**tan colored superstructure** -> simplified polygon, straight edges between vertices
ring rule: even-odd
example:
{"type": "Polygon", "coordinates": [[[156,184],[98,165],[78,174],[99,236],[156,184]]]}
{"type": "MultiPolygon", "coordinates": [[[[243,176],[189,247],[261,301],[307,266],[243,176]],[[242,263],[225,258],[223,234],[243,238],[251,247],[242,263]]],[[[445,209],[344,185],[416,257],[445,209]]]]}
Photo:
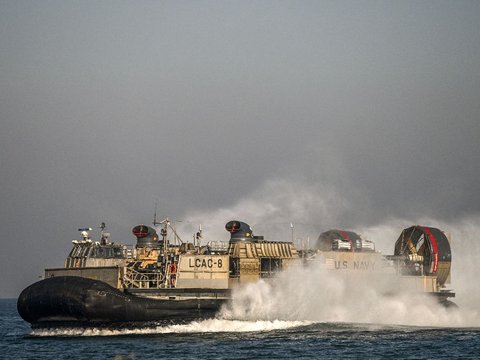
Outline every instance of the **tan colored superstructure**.
{"type": "Polygon", "coordinates": [[[180,256],[179,260],[178,271],[175,287],[178,288],[200,288],[223,289],[228,288],[229,270],[229,257],[226,255],[208,255],[186,254],[180,256]]]}
{"type": "Polygon", "coordinates": [[[173,245],[165,238],[166,230],[161,232],[165,237],[160,240],[153,228],[140,224],[132,230],[139,240],[134,249],[112,243],[101,244],[86,238],[82,241],[73,241],[74,247],[65,261],[65,269],[47,269],[44,277],[65,276],[78,276],[103,281],[121,290],[174,289],[229,289],[244,283],[257,281],[261,278],[269,278],[295,264],[299,265],[302,261],[293,243],[265,241],[261,238],[253,238],[250,231],[245,241],[212,242],[212,246],[196,246],[191,243],[183,243],[179,245],[173,245]]]}
{"type": "Polygon", "coordinates": [[[258,241],[243,241],[231,243],[229,249],[228,253],[231,263],[231,286],[235,286],[239,283],[254,282],[264,277],[271,277],[277,272],[286,269],[293,264],[300,264],[300,259],[297,250],[292,243],[276,242],[269,242],[260,240],[258,241]]]}
{"type": "MultiPolygon", "coordinates": [[[[291,242],[264,241],[263,237],[255,237],[247,224],[237,221],[230,221],[225,228],[232,234],[229,243],[216,241],[204,246],[184,242],[178,245],[172,244],[166,237],[166,225],[162,232],[162,239],[158,237],[154,229],[144,225],[136,226],[133,231],[138,238],[137,245],[133,249],[119,244],[93,242],[89,239],[74,242],[74,247],[65,262],[65,269],[47,269],[44,277],[65,276],[77,276],[103,281],[122,291],[134,292],[140,296],[156,298],[170,298],[159,290],[192,290],[192,292],[177,294],[175,298],[184,298],[190,296],[202,296],[202,291],[208,290],[216,297],[227,296],[223,292],[247,283],[255,282],[261,279],[272,278],[279,272],[295,266],[313,262],[332,271],[339,271],[350,277],[363,274],[379,274],[395,287],[430,293],[443,294],[445,298],[455,296],[449,290],[445,290],[444,280],[450,273],[450,262],[425,262],[425,246],[421,247],[409,240],[404,242],[407,254],[385,256],[376,251],[373,242],[361,239],[359,235],[349,231],[333,230],[322,233],[317,244],[318,248],[299,252],[291,242]],[[436,273],[427,273],[426,269],[435,267],[436,273]]],[[[446,246],[439,234],[435,232],[438,248],[446,246]]],[[[401,249],[399,240],[397,244],[397,253],[401,249]]]]}

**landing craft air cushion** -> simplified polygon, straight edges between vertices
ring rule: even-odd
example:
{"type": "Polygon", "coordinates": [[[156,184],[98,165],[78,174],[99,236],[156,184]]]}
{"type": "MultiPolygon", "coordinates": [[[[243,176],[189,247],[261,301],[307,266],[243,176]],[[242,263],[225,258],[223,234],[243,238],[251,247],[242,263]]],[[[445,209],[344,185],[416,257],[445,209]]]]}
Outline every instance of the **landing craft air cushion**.
{"type": "Polygon", "coordinates": [[[234,220],[226,223],[226,229],[230,234],[230,242],[212,241],[202,247],[198,243],[202,235],[201,230],[194,235],[193,243],[182,242],[169,219],[160,222],[160,238],[153,227],[142,225],[135,226],[132,231],[137,240],[135,248],[111,242],[103,222],[100,241],[91,240],[87,229],[81,229],[82,240],[73,240],[73,247],[62,268],[45,269],[44,279],[33,284],[22,291],[17,302],[18,313],[35,328],[66,326],[121,326],[145,322],[182,321],[213,317],[223,305],[231,299],[233,289],[261,279],[274,282],[276,274],[289,268],[317,264],[333,271],[344,271],[348,275],[356,272],[389,271],[395,274],[396,281],[437,297],[440,302],[446,305],[452,304],[448,299],[456,295],[446,287],[450,277],[451,252],[448,238],[438,229],[421,226],[413,226],[403,231],[395,244],[394,255],[384,256],[375,250],[375,243],[362,239],[357,233],[341,230],[331,230],[321,234],[313,249],[298,251],[292,242],[267,241],[261,236],[254,236],[251,227],[243,222],[234,220]]]}

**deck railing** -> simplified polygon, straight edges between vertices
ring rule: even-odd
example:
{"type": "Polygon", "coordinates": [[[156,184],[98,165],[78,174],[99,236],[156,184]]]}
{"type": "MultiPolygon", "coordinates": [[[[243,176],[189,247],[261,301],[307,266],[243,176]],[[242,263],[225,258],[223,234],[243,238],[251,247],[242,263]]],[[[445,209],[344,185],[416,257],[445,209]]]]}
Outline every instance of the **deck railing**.
{"type": "Polygon", "coordinates": [[[138,288],[142,289],[157,288],[161,288],[170,287],[169,282],[165,281],[166,277],[164,273],[159,272],[145,271],[137,270],[132,267],[126,267],[124,275],[124,284],[126,288],[138,288]]]}

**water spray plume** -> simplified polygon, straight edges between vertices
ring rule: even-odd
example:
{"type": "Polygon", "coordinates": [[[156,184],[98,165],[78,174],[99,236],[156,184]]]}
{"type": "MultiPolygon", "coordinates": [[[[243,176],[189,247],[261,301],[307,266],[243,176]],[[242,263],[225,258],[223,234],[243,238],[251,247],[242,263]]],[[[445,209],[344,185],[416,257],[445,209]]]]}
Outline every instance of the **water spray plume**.
{"type": "Polygon", "coordinates": [[[348,275],[342,271],[322,269],[315,264],[307,268],[298,268],[285,271],[272,281],[261,281],[244,286],[234,292],[232,301],[222,309],[220,316],[225,319],[253,321],[257,320],[272,321],[276,320],[289,321],[303,321],[327,323],[350,323],[390,325],[458,327],[463,326],[480,326],[480,321],[472,317],[472,313],[455,308],[445,308],[429,295],[399,288],[394,276],[376,274],[348,275]]]}
{"type": "MultiPolygon", "coordinates": [[[[413,224],[423,224],[447,231],[451,240],[452,254],[452,287],[456,293],[455,303],[459,305],[459,309],[445,309],[429,296],[407,291],[399,292],[394,296],[389,296],[388,282],[373,276],[356,279],[356,283],[349,283],[343,278],[316,268],[294,269],[280,274],[276,282],[261,281],[244,287],[235,291],[233,302],[221,312],[223,317],[231,319],[253,320],[258,319],[270,320],[281,319],[285,320],[334,321],[427,326],[480,326],[480,291],[477,268],[480,243],[476,239],[480,231],[480,214],[450,222],[426,218],[415,218],[393,219],[377,224],[358,225],[354,228],[365,239],[374,241],[377,249],[384,254],[393,254],[395,241],[402,230],[413,224]]],[[[240,201],[228,208],[190,213],[188,216],[210,219],[206,237],[225,239],[225,231],[212,232],[211,228],[222,229],[225,222],[234,218],[244,219],[252,223],[255,233],[265,235],[266,239],[290,241],[290,223],[295,223],[296,237],[316,239],[320,232],[343,225],[343,217],[355,206],[332,187],[314,186],[286,180],[270,180],[249,197],[240,201]]]]}

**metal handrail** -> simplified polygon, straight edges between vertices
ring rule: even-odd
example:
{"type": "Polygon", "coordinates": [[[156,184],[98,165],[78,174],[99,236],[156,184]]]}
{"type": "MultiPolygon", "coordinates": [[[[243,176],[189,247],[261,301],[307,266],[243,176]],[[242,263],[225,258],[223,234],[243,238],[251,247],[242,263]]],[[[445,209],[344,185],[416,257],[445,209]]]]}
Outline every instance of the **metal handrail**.
{"type": "Polygon", "coordinates": [[[157,272],[152,272],[146,273],[137,271],[131,267],[127,267],[124,276],[124,282],[127,288],[159,288],[163,287],[165,278],[164,274],[157,272]]]}

